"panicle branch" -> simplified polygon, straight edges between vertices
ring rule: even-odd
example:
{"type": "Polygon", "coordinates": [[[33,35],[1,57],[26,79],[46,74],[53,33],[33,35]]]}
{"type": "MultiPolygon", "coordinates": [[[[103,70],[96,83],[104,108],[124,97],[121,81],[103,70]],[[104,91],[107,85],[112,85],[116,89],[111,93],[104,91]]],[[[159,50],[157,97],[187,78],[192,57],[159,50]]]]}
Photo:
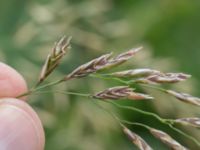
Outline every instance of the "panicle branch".
{"type": "MultiPolygon", "coordinates": [[[[190,95],[185,93],[180,93],[172,90],[168,90],[156,86],[148,85],[147,84],[161,84],[170,83],[168,84],[176,83],[184,81],[192,76],[187,74],[181,73],[164,73],[160,71],[152,69],[146,68],[141,68],[139,69],[133,69],[106,74],[109,79],[115,79],[115,81],[119,81],[128,86],[117,86],[110,88],[104,90],[92,95],[90,94],[85,94],[70,92],[66,92],[66,93],[79,96],[91,97],[96,99],[105,100],[118,100],[125,99],[134,100],[153,99],[153,97],[149,95],[141,93],[135,92],[133,88],[130,87],[131,83],[138,85],[144,85],[151,88],[161,91],[173,96],[179,100],[188,103],[198,106],[200,106],[200,98],[196,97],[190,95]],[[119,78],[125,78],[129,80],[127,81],[119,78]],[[139,84],[144,82],[145,84],[139,84]]],[[[71,37],[63,36],[55,45],[51,51],[48,55],[42,68],[37,85],[32,89],[26,93],[19,96],[29,95],[44,88],[58,84],[62,82],[70,79],[81,78],[97,72],[115,67],[122,64],[132,58],[138,52],[142,49],[142,47],[136,48],[120,54],[112,58],[112,53],[105,54],[90,61],[78,67],[71,72],[62,79],[57,81],[51,82],[42,86],[39,86],[55,69],[60,63],[63,56],[67,53],[71,46],[70,45],[71,37]]],[[[200,118],[195,117],[191,118],[182,118],[173,120],[171,119],[164,119],[156,114],[149,112],[144,111],[140,109],[134,107],[124,106],[118,105],[111,101],[108,102],[112,103],[118,106],[116,107],[132,110],[141,113],[145,115],[152,116],[158,119],[162,123],[169,126],[171,128],[192,140],[200,147],[200,143],[194,138],[190,136],[178,129],[174,127],[174,123],[178,123],[192,126],[200,128],[200,118]]],[[[153,135],[173,150],[187,150],[187,148],[183,146],[166,133],[162,131],[149,127],[143,124],[151,133],[153,135]]],[[[123,131],[136,146],[141,150],[153,150],[141,137],[124,126],[123,126],[123,131]]],[[[100,75],[103,79],[106,76],[100,75]]],[[[136,125],[141,123],[132,123],[136,125]]]]}

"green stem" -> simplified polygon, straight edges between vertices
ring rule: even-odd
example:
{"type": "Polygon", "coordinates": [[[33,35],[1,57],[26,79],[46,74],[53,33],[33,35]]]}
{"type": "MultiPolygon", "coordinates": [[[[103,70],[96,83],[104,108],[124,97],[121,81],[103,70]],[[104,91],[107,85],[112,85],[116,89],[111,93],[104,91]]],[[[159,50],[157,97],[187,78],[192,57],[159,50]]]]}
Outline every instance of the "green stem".
{"type": "MultiPolygon", "coordinates": [[[[174,127],[173,125],[175,122],[174,120],[170,119],[166,119],[162,118],[156,114],[150,112],[144,111],[140,109],[134,107],[128,106],[123,106],[113,102],[108,102],[119,108],[132,110],[140,113],[146,115],[151,116],[157,119],[162,123],[169,126],[171,129],[177,132],[182,135],[191,140],[195,143],[200,147],[200,144],[198,140],[197,140],[193,137],[189,135],[174,127]]],[[[16,97],[18,98],[32,94],[35,92],[40,93],[36,91],[38,91],[46,88],[52,86],[56,85],[62,82],[66,81],[66,79],[62,79],[54,82],[51,82],[47,84],[41,86],[37,86],[41,84],[39,84],[34,88],[25,93],[18,96],[16,97]]],[[[125,126],[122,122],[129,124],[141,126],[147,129],[150,129],[150,127],[141,123],[131,122],[124,120],[119,119],[115,114],[109,111],[103,107],[99,105],[93,101],[96,105],[111,115],[120,125],[120,126],[125,127],[125,126]]],[[[130,84],[134,82],[130,81],[125,81],[118,78],[109,77],[105,77],[101,75],[97,74],[91,74],[90,77],[100,78],[103,79],[110,80],[114,80],[124,84],[130,85],[130,84]]],[[[55,91],[56,92],[62,94],[74,95],[87,97],[91,97],[91,95],[89,94],[85,94],[73,92],[69,92],[55,91]]],[[[165,92],[165,89],[164,89],[157,87],[143,84],[139,84],[146,87],[153,88],[160,91],[165,92]]],[[[42,91],[44,92],[39,92],[42,93],[47,93],[50,91],[42,91]]]]}
{"type": "Polygon", "coordinates": [[[103,79],[106,80],[114,80],[124,84],[128,84],[130,82],[122,80],[118,78],[112,77],[107,77],[100,74],[95,74],[97,73],[89,75],[90,77],[103,79]]]}
{"type": "Polygon", "coordinates": [[[64,81],[63,80],[63,79],[59,80],[56,81],[52,82],[51,82],[42,86],[37,87],[33,90],[36,91],[37,91],[48,87],[56,85],[64,81]]]}
{"type": "Polygon", "coordinates": [[[173,124],[176,122],[174,120],[170,119],[166,119],[162,118],[156,114],[151,112],[149,112],[136,108],[132,106],[123,106],[118,104],[114,102],[109,101],[108,103],[112,104],[117,107],[123,109],[133,110],[133,111],[146,115],[151,116],[157,119],[161,122],[167,125],[169,124],[173,124]]]}
{"type": "MultiPolygon", "coordinates": [[[[137,108],[129,106],[122,106],[113,102],[108,102],[118,107],[119,108],[127,109],[135,111],[143,114],[146,115],[152,116],[156,118],[162,123],[168,126],[173,130],[189,139],[195,143],[199,148],[200,146],[200,142],[193,137],[176,128],[172,125],[176,122],[174,120],[170,119],[164,119],[157,115],[153,113],[141,110],[137,108]]],[[[128,122],[126,121],[127,123],[132,124],[134,125],[135,123],[128,122]]],[[[143,126],[148,129],[147,127],[143,126]]],[[[140,126],[142,126],[141,124],[140,126]]]]}
{"type": "Polygon", "coordinates": [[[141,123],[135,122],[131,122],[126,120],[122,120],[122,118],[120,121],[126,124],[138,126],[145,128],[149,130],[152,128],[147,125],[141,123]]]}
{"type": "Polygon", "coordinates": [[[200,146],[200,142],[198,140],[191,136],[176,128],[174,126],[169,124],[168,126],[173,130],[182,135],[194,142],[199,148],[200,146]]]}
{"type": "Polygon", "coordinates": [[[62,79],[52,82],[49,83],[41,86],[30,89],[29,91],[18,96],[15,98],[20,98],[26,96],[27,96],[35,92],[48,87],[56,85],[64,81],[65,80],[62,79]]]}
{"type": "Polygon", "coordinates": [[[40,92],[41,91],[37,92],[33,93],[35,94],[39,94],[52,93],[57,93],[67,95],[72,95],[85,97],[89,97],[92,95],[88,94],[74,92],[62,91],[52,90],[54,91],[42,91],[40,92]]]}
{"type": "Polygon", "coordinates": [[[111,77],[107,76],[110,74],[91,74],[90,77],[98,78],[106,80],[114,80],[119,82],[120,83],[125,84],[130,86],[131,85],[134,83],[144,87],[146,87],[158,90],[164,92],[166,92],[166,90],[162,88],[155,86],[149,85],[142,83],[135,82],[135,80],[127,81],[121,79],[116,77],[113,77],[109,76],[111,77]]]}
{"type": "Polygon", "coordinates": [[[105,108],[100,105],[93,99],[92,98],[92,102],[98,107],[113,117],[116,122],[120,124],[119,125],[122,127],[126,127],[125,126],[121,121],[119,118],[120,117],[118,117],[113,113],[110,111],[109,111],[105,108]]]}
{"type": "Polygon", "coordinates": [[[166,90],[162,88],[155,86],[145,84],[139,83],[139,85],[145,87],[154,89],[162,92],[166,92],[166,90]]]}
{"type": "Polygon", "coordinates": [[[116,119],[117,123],[120,123],[118,124],[122,127],[126,127],[124,124],[134,125],[143,127],[149,130],[150,129],[152,128],[144,124],[136,122],[132,122],[125,120],[123,120],[121,119],[112,112],[108,110],[100,105],[95,101],[93,99],[94,104],[101,109],[113,117],[115,121],[116,119]]]}

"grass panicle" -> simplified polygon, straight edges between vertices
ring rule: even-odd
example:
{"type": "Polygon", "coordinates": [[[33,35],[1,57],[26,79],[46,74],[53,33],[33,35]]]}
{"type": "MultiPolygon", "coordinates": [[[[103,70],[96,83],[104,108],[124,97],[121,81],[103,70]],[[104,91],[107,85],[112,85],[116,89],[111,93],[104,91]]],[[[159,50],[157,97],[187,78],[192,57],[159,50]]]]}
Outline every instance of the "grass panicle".
{"type": "MultiPolygon", "coordinates": [[[[27,92],[16,97],[18,98],[33,94],[40,94],[49,93],[48,91],[44,91],[45,89],[67,81],[71,79],[81,78],[86,77],[91,77],[100,79],[105,80],[111,80],[115,81],[120,84],[114,87],[108,88],[95,94],[91,93],[86,94],[77,92],[61,91],[54,91],[61,94],[73,95],[87,97],[89,99],[93,98],[92,102],[103,101],[112,104],[119,109],[125,109],[136,112],[149,117],[153,117],[159,121],[163,124],[168,126],[171,130],[175,131],[186,138],[192,141],[200,148],[200,143],[197,139],[174,126],[176,124],[181,124],[195,127],[200,128],[200,119],[196,117],[175,119],[165,119],[161,117],[157,114],[150,112],[131,106],[124,106],[120,104],[113,102],[115,100],[133,100],[154,99],[151,95],[135,92],[134,87],[142,87],[151,88],[160,92],[166,93],[184,102],[192,104],[200,107],[200,98],[189,95],[189,94],[177,92],[173,90],[163,88],[161,84],[172,84],[187,80],[192,76],[187,74],[181,73],[163,73],[162,71],[146,68],[140,68],[114,72],[108,73],[98,73],[108,70],[124,63],[130,59],[138,53],[143,47],[136,48],[120,54],[114,57],[112,53],[108,53],[94,59],[86,63],[81,65],[65,76],[59,80],[46,83],[42,83],[57,67],[60,63],[63,58],[63,56],[67,53],[71,46],[70,43],[72,37],[66,37],[64,36],[57,42],[47,57],[40,73],[39,80],[36,85],[27,92]]],[[[133,122],[128,121],[119,119],[114,113],[110,112],[110,110],[106,110],[119,124],[123,129],[123,131],[136,146],[141,150],[153,150],[141,137],[130,130],[124,125],[121,123],[125,123],[131,125],[135,125],[143,127],[150,131],[151,134],[161,141],[171,149],[174,150],[186,150],[188,149],[179,143],[169,135],[164,132],[151,127],[145,124],[133,122]]],[[[104,110],[104,107],[99,106],[104,110]]]]}

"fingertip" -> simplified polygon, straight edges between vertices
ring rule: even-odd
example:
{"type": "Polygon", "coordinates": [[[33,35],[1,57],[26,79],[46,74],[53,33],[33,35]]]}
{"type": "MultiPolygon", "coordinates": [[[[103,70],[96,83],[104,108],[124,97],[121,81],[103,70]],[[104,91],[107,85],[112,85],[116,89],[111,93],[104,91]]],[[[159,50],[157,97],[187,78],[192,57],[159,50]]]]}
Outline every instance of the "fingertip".
{"type": "MultiPolygon", "coordinates": [[[[21,94],[26,92],[27,91],[27,87],[26,83],[24,79],[16,70],[5,64],[1,62],[0,63],[0,94],[0,98],[7,97],[14,97],[12,98],[19,96],[21,94]]],[[[25,99],[24,97],[21,99],[25,99]]]]}
{"type": "Polygon", "coordinates": [[[41,122],[39,118],[32,108],[26,103],[20,100],[12,98],[5,98],[0,100],[0,123],[1,121],[0,128],[0,149],[13,150],[13,149],[18,150],[43,150],[44,148],[45,139],[44,132],[41,122]]]}

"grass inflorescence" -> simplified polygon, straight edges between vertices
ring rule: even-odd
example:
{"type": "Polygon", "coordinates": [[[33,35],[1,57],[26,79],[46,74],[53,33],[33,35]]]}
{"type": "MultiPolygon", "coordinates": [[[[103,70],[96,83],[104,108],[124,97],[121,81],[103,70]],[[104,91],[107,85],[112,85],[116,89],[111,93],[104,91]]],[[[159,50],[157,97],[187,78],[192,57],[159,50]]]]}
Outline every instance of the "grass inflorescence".
{"type": "Polygon", "coordinates": [[[102,80],[111,80],[116,81],[119,85],[114,87],[110,87],[101,91],[97,91],[96,93],[85,93],[62,91],[52,91],[61,94],[73,95],[86,97],[90,100],[96,104],[103,110],[109,113],[117,122],[121,126],[122,130],[129,139],[141,150],[152,150],[153,148],[140,136],[129,129],[126,125],[130,125],[139,126],[146,128],[153,136],[162,142],[171,149],[176,150],[184,150],[188,149],[167,133],[158,129],[156,129],[145,124],[136,122],[132,122],[125,120],[121,119],[112,112],[99,105],[96,102],[100,101],[108,103],[114,106],[119,109],[124,109],[142,114],[156,119],[189,140],[193,141],[200,149],[200,143],[198,140],[179,129],[175,125],[177,124],[199,128],[200,128],[200,118],[194,117],[188,118],[166,119],[161,117],[157,114],[150,112],[131,106],[126,106],[115,103],[115,101],[122,100],[129,100],[133,101],[144,100],[151,100],[155,98],[149,94],[137,92],[137,89],[133,88],[134,85],[136,85],[156,90],[167,94],[174,97],[182,102],[183,102],[197,106],[200,106],[200,98],[192,96],[188,94],[179,92],[169,89],[162,88],[161,84],[173,84],[181,82],[186,80],[192,76],[184,73],[170,72],[164,72],[157,70],[149,68],[132,68],[128,70],[121,70],[116,72],[106,73],[105,74],[106,70],[110,70],[115,67],[119,66],[135,56],[142,48],[142,47],[132,49],[126,52],[113,56],[113,53],[108,53],[95,58],[88,62],[79,66],[63,77],[56,81],[50,82],[44,82],[55,70],[71,47],[70,43],[71,37],[66,37],[64,36],[57,42],[49,54],[48,54],[40,73],[39,79],[35,86],[29,90],[29,91],[18,96],[18,98],[29,95],[34,94],[38,94],[47,93],[50,91],[45,91],[46,88],[62,83],[66,82],[69,80],[86,77],[91,78],[98,78],[102,80]]]}

